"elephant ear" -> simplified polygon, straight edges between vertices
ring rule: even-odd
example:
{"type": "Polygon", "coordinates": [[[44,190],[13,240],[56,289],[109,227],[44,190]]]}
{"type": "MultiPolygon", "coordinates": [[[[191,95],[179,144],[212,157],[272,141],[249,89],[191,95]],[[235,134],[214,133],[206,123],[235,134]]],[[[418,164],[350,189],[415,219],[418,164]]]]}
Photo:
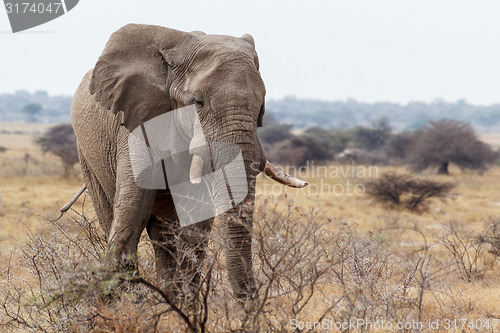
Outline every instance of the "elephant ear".
{"type": "Polygon", "coordinates": [[[189,41],[193,36],[183,32],[158,26],[130,24],[112,34],[94,68],[89,87],[90,92],[98,103],[115,114],[123,111],[123,118],[122,122],[130,131],[144,122],[168,111],[173,108],[167,85],[168,75],[168,64],[162,55],[171,49],[189,41]]]}
{"type": "Polygon", "coordinates": [[[252,36],[249,34],[244,34],[241,38],[241,39],[247,41],[255,50],[255,42],[253,36],[252,36]]]}
{"type": "Polygon", "coordinates": [[[192,32],[188,32],[192,35],[196,37],[205,36],[206,34],[204,32],[200,31],[190,31],[192,32]]]}
{"type": "MultiPolygon", "coordinates": [[[[240,37],[240,39],[246,41],[253,49],[255,51],[255,42],[253,37],[249,34],[244,34],[244,35],[240,37]]],[[[259,69],[259,60],[257,55],[255,52],[254,60],[255,65],[257,69],[258,71],[259,69]]]]}
{"type": "Polygon", "coordinates": [[[264,102],[261,107],[258,118],[257,125],[258,127],[262,127],[263,125],[263,120],[265,112],[265,102],[264,102]]]}

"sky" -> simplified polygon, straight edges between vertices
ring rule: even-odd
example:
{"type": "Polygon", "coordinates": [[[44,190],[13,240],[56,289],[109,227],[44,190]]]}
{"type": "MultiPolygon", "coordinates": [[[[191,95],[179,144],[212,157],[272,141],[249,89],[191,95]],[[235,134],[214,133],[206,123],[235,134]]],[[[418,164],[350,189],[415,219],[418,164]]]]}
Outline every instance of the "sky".
{"type": "Polygon", "coordinates": [[[0,94],[24,90],[30,91],[45,90],[52,95],[72,95],[84,74],[93,67],[111,33],[127,23],[155,24],[186,31],[198,30],[211,33],[239,36],[248,33],[254,37],[260,60],[260,71],[267,88],[267,98],[278,99],[288,96],[326,100],[345,100],[349,98],[364,102],[386,101],[404,103],[415,101],[429,102],[439,98],[452,102],[463,98],[474,104],[500,103],[500,0],[331,0],[327,1],[219,0],[136,1],[124,0],[81,0],[76,7],[63,16],[28,31],[12,34],[5,9],[0,8],[0,94]]]}

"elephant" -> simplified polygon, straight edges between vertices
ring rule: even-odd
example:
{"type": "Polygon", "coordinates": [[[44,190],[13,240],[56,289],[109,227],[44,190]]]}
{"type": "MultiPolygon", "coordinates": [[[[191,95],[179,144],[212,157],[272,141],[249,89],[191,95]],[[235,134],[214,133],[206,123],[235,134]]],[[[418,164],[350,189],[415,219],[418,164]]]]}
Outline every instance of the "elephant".
{"type": "MultiPolygon", "coordinates": [[[[97,217],[106,237],[108,253],[122,263],[134,265],[139,238],[145,228],[154,245],[157,274],[161,289],[174,295],[183,287],[177,279],[179,270],[196,272],[191,284],[199,282],[199,266],[204,257],[204,249],[215,215],[219,218],[224,229],[225,257],[229,280],[234,295],[238,300],[252,297],[257,289],[252,268],[252,230],[256,177],[260,172],[285,185],[303,188],[307,183],[286,174],[268,162],[257,134],[257,127],[262,126],[265,109],[265,86],[259,72],[259,62],[253,37],[247,34],[240,37],[207,34],[197,31],[189,33],[154,25],[128,24],[111,35],[95,66],[84,76],[71,102],[71,120],[76,136],[79,159],[84,179],[97,217]],[[172,153],[156,164],[165,175],[180,173],[178,180],[190,182],[192,186],[199,186],[201,177],[215,172],[214,160],[229,162],[239,153],[241,158],[240,173],[232,176],[240,179],[243,186],[216,186],[210,189],[213,202],[227,201],[230,189],[230,207],[223,211],[210,212],[203,220],[181,227],[179,223],[179,213],[172,190],[174,186],[169,176],[155,181],[152,186],[141,184],[134,169],[135,163],[149,147],[145,131],[141,141],[137,139],[148,124],[173,111],[190,109],[195,120],[184,121],[182,111],[173,118],[174,126],[156,126],[168,133],[157,133],[170,148],[182,136],[182,150],[168,150],[172,153]],[[190,248],[190,260],[179,261],[180,250],[190,248]],[[219,146],[230,145],[236,153],[219,146]]],[[[148,176],[154,171],[149,170],[141,169],[148,176]]]]}

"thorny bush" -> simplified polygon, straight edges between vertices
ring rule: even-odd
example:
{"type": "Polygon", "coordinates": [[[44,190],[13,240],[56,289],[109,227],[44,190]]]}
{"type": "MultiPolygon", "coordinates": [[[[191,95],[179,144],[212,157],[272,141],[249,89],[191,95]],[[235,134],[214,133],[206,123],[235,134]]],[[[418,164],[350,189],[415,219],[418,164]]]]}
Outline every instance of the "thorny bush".
{"type": "MultiPolygon", "coordinates": [[[[359,233],[343,219],[331,219],[315,209],[308,210],[290,202],[268,199],[257,205],[253,229],[253,254],[255,275],[257,282],[257,296],[242,303],[233,297],[223,259],[224,239],[223,229],[217,221],[209,237],[206,257],[200,269],[202,273],[198,287],[183,299],[173,299],[159,289],[155,276],[152,244],[144,233],[139,246],[138,271],[112,270],[105,254],[105,240],[96,220],[84,204],[56,223],[45,222],[40,229],[33,231],[26,227],[26,243],[12,249],[0,274],[0,329],[52,332],[99,332],[108,331],[131,332],[200,332],[233,331],[243,332],[290,331],[292,320],[325,323],[340,322],[359,319],[395,321],[433,318],[434,312],[425,310],[426,293],[434,293],[433,285],[447,269],[430,254],[428,244],[423,248],[419,245],[403,251],[397,244],[381,241],[384,230],[379,235],[359,233]]],[[[187,285],[191,276],[185,276],[187,285]]]]}

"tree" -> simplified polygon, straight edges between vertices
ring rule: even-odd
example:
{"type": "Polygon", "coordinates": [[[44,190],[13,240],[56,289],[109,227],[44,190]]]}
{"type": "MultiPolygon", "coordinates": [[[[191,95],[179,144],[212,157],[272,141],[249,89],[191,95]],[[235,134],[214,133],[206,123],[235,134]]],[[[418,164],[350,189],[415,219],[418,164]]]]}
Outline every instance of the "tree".
{"type": "Polygon", "coordinates": [[[404,132],[393,134],[386,142],[385,147],[385,151],[387,155],[391,160],[390,164],[396,165],[404,163],[405,160],[408,159],[409,154],[411,151],[416,139],[420,133],[418,130],[413,132],[404,132]]]}
{"type": "Polygon", "coordinates": [[[364,148],[370,150],[378,149],[384,146],[387,141],[391,135],[392,128],[391,127],[388,118],[384,117],[380,117],[378,120],[373,121],[370,128],[360,127],[353,129],[353,134],[356,144],[360,148],[364,148]]]}
{"type": "Polygon", "coordinates": [[[39,114],[42,109],[42,105],[35,103],[29,103],[23,107],[22,112],[26,114],[27,120],[27,121],[32,123],[36,121],[39,114]]]}
{"type": "Polygon", "coordinates": [[[64,168],[64,174],[68,176],[74,164],[78,162],[78,156],[76,142],[76,138],[73,129],[70,124],[61,124],[50,128],[44,135],[35,140],[36,144],[40,145],[41,149],[45,153],[49,152],[61,158],[64,168]]]}
{"type": "Polygon", "coordinates": [[[296,166],[306,166],[308,161],[323,162],[333,160],[333,152],[327,144],[313,137],[304,135],[302,136],[297,136],[277,144],[273,145],[267,154],[270,160],[276,161],[279,163],[296,166]]]}
{"type": "Polygon", "coordinates": [[[315,138],[322,142],[327,144],[335,153],[340,153],[344,151],[348,146],[349,142],[353,140],[352,136],[346,131],[342,130],[334,129],[335,130],[330,129],[330,130],[319,127],[313,127],[306,130],[304,134],[315,138]]]}
{"type": "Polygon", "coordinates": [[[449,119],[441,119],[441,120],[430,122],[429,125],[417,139],[409,158],[409,162],[415,171],[421,171],[430,167],[438,167],[438,174],[449,174],[448,166],[453,163],[463,169],[484,170],[488,163],[492,163],[496,159],[496,155],[488,145],[478,139],[471,125],[467,123],[449,119]]]}
{"type": "Polygon", "coordinates": [[[291,130],[292,126],[284,124],[273,123],[273,124],[266,125],[258,130],[258,135],[264,146],[265,150],[269,149],[271,145],[279,142],[284,141],[293,137],[291,130]]]}

